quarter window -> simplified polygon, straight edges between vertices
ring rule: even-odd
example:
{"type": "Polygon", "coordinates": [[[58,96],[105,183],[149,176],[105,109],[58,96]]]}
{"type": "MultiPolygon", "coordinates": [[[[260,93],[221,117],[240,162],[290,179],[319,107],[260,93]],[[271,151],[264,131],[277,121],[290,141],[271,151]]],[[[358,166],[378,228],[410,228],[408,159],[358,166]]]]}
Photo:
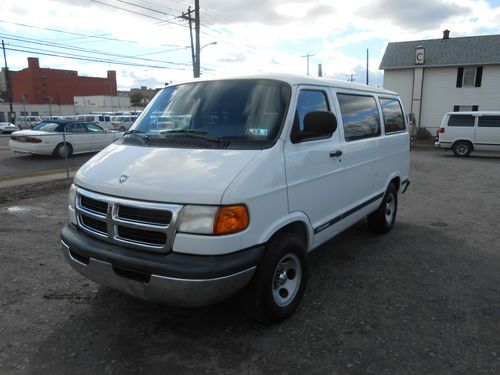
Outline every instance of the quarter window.
{"type": "Polygon", "coordinates": [[[367,138],[376,137],[381,135],[381,123],[375,98],[371,96],[366,96],[347,94],[337,94],[343,123],[345,140],[348,141],[352,141],[367,138]]]}
{"type": "Polygon", "coordinates": [[[385,132],[388,133],[403,131],[405,130],[405,124],[402,110],[399,101],[395,99],[380,99],[380,103],[382,108],[382,112],[384,121],[385,132]]]}
{"type": "Polygon", "coordinates": [[[478,122],[478,126],[481,127],[493,127],[500,128],[500,116],[480,116],[478,122]]]}
{"type": "Polygon", "coordinates": [[[473,127],[474,125],[474,116],[470,115],[451,115],[448,122],[448,126],[459,127],[473,127]]]}

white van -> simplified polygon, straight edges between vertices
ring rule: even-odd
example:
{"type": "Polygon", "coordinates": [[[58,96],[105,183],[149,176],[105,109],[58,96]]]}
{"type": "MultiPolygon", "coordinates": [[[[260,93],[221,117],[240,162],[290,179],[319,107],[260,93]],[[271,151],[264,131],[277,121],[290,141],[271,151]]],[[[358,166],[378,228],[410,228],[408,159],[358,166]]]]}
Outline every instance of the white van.
{"type": "Polygon", "coordinates": [[[216,302],[241,290],[243,304],[252,317],[267,322],[280,321],[292,314],[302,297],[308,274],[308,253],[367,216],[370,229],[377,233],[387,233],[395,222],[399,194],[409,186],[409,135],[400,99],[396,93],[359,84],[291,75],[259,75],[250,77],[202,80],[167,86],[155,97],[125,136],[95,156],[79,170],[70,189],[69,209],[70,223],[62,229],[62,248],[68,263],[87,278],[138,297],[181,306],[197,306],[216,302]]]}
{"type": "Polygon", "coordinates": [[[42,121],[42,117],[33,115],[31,116],[20,116],[16,118],[15,123],[18,126],[22,129],[29,129],[35,125],[42,121]]]}
{"type": "Polygon", "coordinates": [[[468,157],[472,151],[500,151],[500,111],[474,111],[472,112],[450,112],[445,114],[443,118],[442,123],[437,133],[438,139],[434,146],[447,150],[451,149],[456,157],[468,157]]]}
{"type": "Polygon", "coordinates": [[[110,115],[98,114],[87,114],[85,115],[76,115],[75,118],[78,121],[87,122],[91,122],[96,123],[102,127],[106,129],[112,129],[111,117],[110,115]]]}

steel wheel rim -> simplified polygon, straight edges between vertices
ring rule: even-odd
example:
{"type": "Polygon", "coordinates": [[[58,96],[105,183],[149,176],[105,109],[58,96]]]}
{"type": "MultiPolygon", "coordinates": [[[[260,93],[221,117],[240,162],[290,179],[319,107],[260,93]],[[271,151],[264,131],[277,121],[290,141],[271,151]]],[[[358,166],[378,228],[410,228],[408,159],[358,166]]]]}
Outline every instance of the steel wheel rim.
{"type": "Polygon", "coordinates": [[[396,205],[395,201],[395,197],[393,193],[390,193],[388,197],[387,198],[385,209],[385,215],[386,223],[390,226],[394,218],[395,211],[396,205]]]}
{"type": "Polygon", "coordinates": [[[294,254],[290,253],[282,257],[275,269],[272,282],[272,291],[274,302],[279,306],[284,307],[290,304],[294,299],[300,288],[302,277],[302,266],[299,257],[294,254]]]}
{"type": "Polygon", "coordinates": [[[457,153],[461,155],[465,155],[467,153],[468,149],[467,145],[461,144],[457,146],[457,153]]]}

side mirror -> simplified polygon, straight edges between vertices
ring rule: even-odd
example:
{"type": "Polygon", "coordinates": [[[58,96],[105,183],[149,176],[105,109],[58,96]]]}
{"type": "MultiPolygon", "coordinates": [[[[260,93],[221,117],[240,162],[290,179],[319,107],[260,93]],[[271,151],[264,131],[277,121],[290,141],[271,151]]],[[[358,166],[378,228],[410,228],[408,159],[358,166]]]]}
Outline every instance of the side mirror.
{"type": "Polygon", "coordinates": [[[336,117],[332,112],[326,111],[314,111],[306,114],[303,123],[303,130],[296,133],[292,138],[292,142],[295,143],[301,142],[307,140],[312,140],[328,138],[337,130],[337,121],[336,117]]]}

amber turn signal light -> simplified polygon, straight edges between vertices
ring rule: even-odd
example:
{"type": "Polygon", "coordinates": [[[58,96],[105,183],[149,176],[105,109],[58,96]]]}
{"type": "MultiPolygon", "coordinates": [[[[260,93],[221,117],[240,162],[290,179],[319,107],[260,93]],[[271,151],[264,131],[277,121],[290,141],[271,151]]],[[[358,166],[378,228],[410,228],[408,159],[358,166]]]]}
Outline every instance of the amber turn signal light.
{"type": "Polygon", "coordinates": [[[214,225],[214,234],[228,234],[238,232],[243,230],[247,228],[249,222],[249,218],[247,208],[243,205],[236,205],[232,206],[223,206],[218,209],[215,220],[214,225]]]}

